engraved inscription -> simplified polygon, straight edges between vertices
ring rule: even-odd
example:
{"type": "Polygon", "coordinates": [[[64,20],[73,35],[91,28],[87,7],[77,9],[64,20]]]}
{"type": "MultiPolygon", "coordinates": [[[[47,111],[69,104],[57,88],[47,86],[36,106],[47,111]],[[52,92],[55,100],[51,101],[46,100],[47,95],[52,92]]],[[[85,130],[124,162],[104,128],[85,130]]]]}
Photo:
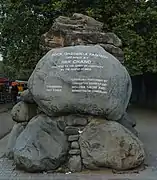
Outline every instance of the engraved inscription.
{"type": "MultiPolygon", "coordinates": [[[[107,56],[100,54],[95,53],[73,52],[66,52],[62,53],[54,53],[53,52],[52,57],[58,57],[63,56],[62,58],[63,60],[55,66],[52,66],[52,69],[55,69],[59,71],[64,71],[68,72],[73,71],[91,71],[94,69],[101,69],[105,68],[101,65],[95,64],[91,59],[91,57],[104,58],[108,58],[107,56]]],[[[71,88],[73,93],[85,92],[86,93],[97,93],[106,94],[107,92],[107,80],[94,78],[86,78],[88,79],[82,78],[77,77],[72,79],[71,80],[72,84],[71,88]]],[[[46,90],[49,92],[62,92],[62,86],[58,85],[46,85],[46,90]]],[[[53,76],[54,75],[54,71],[52,70],[53,71],[49,73],[49,76],[53,76]]]]}
{"type": "Polygon", "coordinates": [[[86,79],[74,78],[76,79],[72,79],[72,92],[82,92],[95,93],[99,93],[106,94],[107,92],[107,80],[99,79],[86,79]]]}
{"type": "Polygon", "coordinates": [[[90,57],[109,58],[105,56],[100,54],[92,53],[85,53],[81,52],[77,53],[71,52],[66,52],[64,53],[56,53],[52,54],[53,57],[64,56],[64,59],[66,60],[61,61],[61,62],[58,66],[58,68],[62,71],[90,71],[94,68],[102,69],[104,67],[96,64],[93,64],[91,60],[90,61],[90,57]]]}
{"type": "Polygon", "coordinates": [[[55,85],[47,85],[46,88],[48,92],[53,92],[51,91],[56,92],[61,92],[62,90],[62,86],[57,85],[59,86],[55,85]]]}

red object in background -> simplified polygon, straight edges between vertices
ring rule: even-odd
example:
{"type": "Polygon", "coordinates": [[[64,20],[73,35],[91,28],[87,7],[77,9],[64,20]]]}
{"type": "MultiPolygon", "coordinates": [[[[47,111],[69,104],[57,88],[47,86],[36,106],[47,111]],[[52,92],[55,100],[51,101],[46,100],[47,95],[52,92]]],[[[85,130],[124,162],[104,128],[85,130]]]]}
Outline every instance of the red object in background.
{"type": "Polygon", "coordinates": [[[0,83],[6,83],[10,81],[6,78],[0,78],[0,83]]]}
{"type": "Polygon", "coordinates": [[[17,82],[13,82],[12,81],[11,86],[15,86],[19,84],[17,82]]]}

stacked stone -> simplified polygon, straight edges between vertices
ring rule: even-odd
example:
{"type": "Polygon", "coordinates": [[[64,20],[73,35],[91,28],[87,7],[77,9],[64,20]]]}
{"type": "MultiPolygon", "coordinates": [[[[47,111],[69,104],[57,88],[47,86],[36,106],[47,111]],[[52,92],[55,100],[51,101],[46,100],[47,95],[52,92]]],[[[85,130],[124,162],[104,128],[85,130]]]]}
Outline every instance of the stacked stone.
{"type": "Polygon", "coordinates": [[[46,52],[54,48],[58,48],[63,47],[81,45],[97,45],[97,44],[104,48],[106,51],[110,53],[115,57],[122,63],[124,62],[124,54],[121,48],[122,44],[121,40],[118,38],[116,34],[109,32],[103,32],[103,23],[97,21],[91,17],[82,14],[76,13],[74,13],[72,17],[69,17],[61,16],[56,19],[53,25],[49,31],[43,35],[42,34],[41,43],[41,48],[46,52]]]}
{"type": "Polygon", "coordinates": [[[74,172],[79,172],[82,170],[81,153],[79,142],[79,140],[80,134],[81,134],[88,123],[88,117],[79,115],[70,115],[68,116],[64,116],[58,119],[57,123],[60,130],[64,131],[64,132],[67,136],[69,144],[68,159],[68,165],[69,171],[74,172]]]}
{"type": "Polygon", "coordinates": [[[83,169],[95,170],[101,167],[119,170],[127,170],[135,168],[139,166],[144,162],[145,156],[143,145],[136,135],[135,123],[126,112],[132,90],[130,77],[124,66],[119,62],[122,56],[121,45],[121,41],[114,33],[102,33],[102,24],[90,17],[79,14],[74,14],[73,18],[61,17],[57,18],[51,30],[43,36],[43,44],[46,49],[57,48],[50,51],[39,61],[28,82],[28,89],[21,94],[22,101],[15,105],[12,110],[12,118],[16,123],[10,135],[6,155],[14,160],[15,165],[21,168],[28,172],[37,172],[50,171],[59,172],[56,170],[68,167],[70,172],[79,172],[83,169]],[[76,58],[78,63],[74,63],[76,58]],[[90,63],[87,65],[88,59],[90,63]]]}
{"type": "Polygon", "coordinates": [[[67,125],[65,129],[65,134],[68,135],[68,140],[70,143],[69,155],[69,159],[68,166],[70,171],[73,172],[80,172],[82,169],[81,155],[80,146],[78,140],[79,142],[79,135],[80,135],[87,124],[88,122],[87,118],[86,118],[82,116],[82,117],[78,115],[79,116],[73,115],[72,115],[65,118],[66,124],[67,125]]]}

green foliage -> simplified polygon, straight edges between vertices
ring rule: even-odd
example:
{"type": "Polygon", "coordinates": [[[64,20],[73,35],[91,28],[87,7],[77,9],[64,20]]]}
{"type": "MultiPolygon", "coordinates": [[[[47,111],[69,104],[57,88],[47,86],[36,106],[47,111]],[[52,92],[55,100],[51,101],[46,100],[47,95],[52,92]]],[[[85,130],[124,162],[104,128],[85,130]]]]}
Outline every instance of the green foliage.
{"type": "Polygon", "coordinates": [[[59,15],[70,16],[75,12],[83,13],[91,16],[104,23],[104,31],[113,31],[122,39],[123,45],[123,49],[125,53],[125,64],[131,75],[140,74],[147,71],[152,72],[157,72],[157,61],[156,57],[157,47],[157,4],[155,0],[149,0],[147,3],[143,0],[136,1],[130,0],[79,0],[72,1],[68,0],[1,0],[0,5],[1,3],[0,43],[1,41],[0,51],[2,54],[4,59],[5,69],[9,76],[19,77],[23,76],[27,77],[31,72],[40,58],[41,58],[43,54],[39,47],[40,38],[42,34],[49,30],[55,18],[59,16],[59,15]]]}
{"type": "Polygon", "coordinates": [[[19,72],[21,68],[22,69],[30,68],[36,64],[38,58],[40,58],[39,39],[42,30],[44,26],[44,21],[45,20],[40,17],[39,18],[37,13],[32,12],[31,7],[27,6],[19,1],[15,4],[8,0],[8,4],[5,4],[6,6],[3,12],[5,15],[2,20],[1,35],[1,41],[2,45],[1,50],[4,59],[4,63],[8,66],[8,70],[15,71],[15,73],[19,72]]]}
{"type": "Polygon", "coordinates": [[[129,71],[131,75],[143,74],[145,72],[157,72],[157,2],[154,0],[150,0],[146,2],[145,0],[134,1],[130,0],[126,1],[127,0],[100,0],[97,5],[89,8],[87,12],[90,15],[105,23],[104,24],[104,31],[111,31],[118,35],[121,40],[122,40],[123,44],[123,50],[125,54],[125,65],[129,71]]]}
{"type": "Polygon", "coordinates": [[[112,29],[122,40],[126,59],[125,60],[125,64],[129,70],[131,75],[141,74],[145,72],[157,72],[157,23],[156,25],[157,19],[157,5],[151,6],[153,2],[150,1],[149,4],[145,2],[141,2],[137,7],[132,10],[132,13],[121,15],[120,15],[113,20],[113,22],[115,25],[112,29]]]}

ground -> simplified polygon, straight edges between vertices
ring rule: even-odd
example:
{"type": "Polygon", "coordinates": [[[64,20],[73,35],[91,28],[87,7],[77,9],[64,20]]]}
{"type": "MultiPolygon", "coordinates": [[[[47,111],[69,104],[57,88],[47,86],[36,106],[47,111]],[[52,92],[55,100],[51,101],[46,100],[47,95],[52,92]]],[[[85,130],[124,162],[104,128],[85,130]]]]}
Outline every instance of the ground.
{"type": "MultiPolygon", "coordinates": [[[[110,170],[90,172],[77,173],[73,174],[34,174],[26,173],[16,170],[15,169],[14,164],[13,166],[12,161],[8,161],[7,159],[3,158],[0,159],[0,180],[3,179],[13,179],[11,180],[17,179],[21,180],[22,179],[32,179],[32,180],[36,179],[59,180],[76,180],[74,179],[81,180],[131,180],[135,179],[144,180],[157,180],[157,145],[156,141],[157,135],[157,112],[150,110],[136,108],[132,108],[128,110],[130,114],[137,119],[137,129],[140,133],[140,138],[143,143],[144,143],[147,155],[146,164],[148,164],[148,166],[145,170],[141,171],[138,173],[118,174],[113,174],[110,170]]],[[[10,112],[3,112],[1,107],[0,106],[1,111],[0,116],[0,157],[2,156],[5,151],[5,150],[9,135],[8,133],[9,133],[13,125],[13,123],[10,116],[10,112]],[[1,137],[5,137],[4,138],[1,139],[1,137]]],[[[5,108],[4,111],[6,111],[5,108]]]]}

